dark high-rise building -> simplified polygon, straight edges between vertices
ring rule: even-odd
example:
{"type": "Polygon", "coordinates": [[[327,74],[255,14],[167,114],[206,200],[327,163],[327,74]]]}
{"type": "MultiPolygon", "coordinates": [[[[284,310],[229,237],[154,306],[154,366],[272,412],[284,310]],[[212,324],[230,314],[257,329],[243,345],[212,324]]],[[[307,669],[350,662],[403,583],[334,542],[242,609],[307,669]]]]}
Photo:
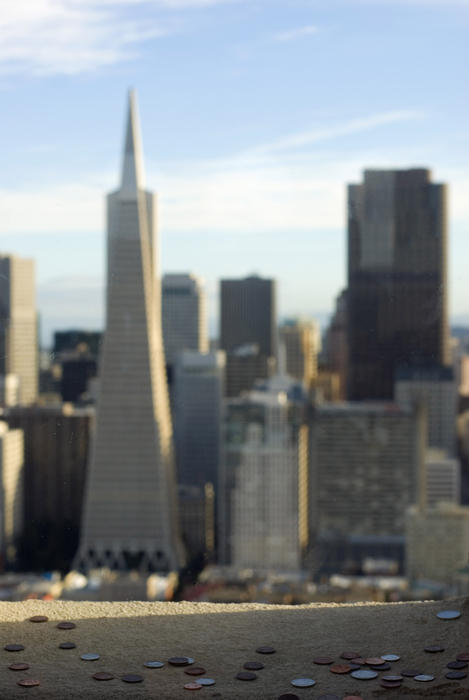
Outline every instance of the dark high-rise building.
{"type": "Polygon", "coordinates": [[[447,290],[447,240],[446,185],[432,184],[430,171],[423,169],[386,171],[365,170],[363,184],[350,185],[348,191],[348,290],[347,294],[348,324],[347,332],[348,344],[348,398],[352,400],[392,398],[395,372],[402,367],[448,365],[447,290]]]}
{"type": "Polygon", "coordinates": [[[226,394],[233,397],[243,390],[250,390],[256,378],[266,378],[271,375],[277,356],[276,284],[274,280],[253,276],[243,279],[221,280],[221,317],[220,348],[226,352],[226,394]],[[244,367],[241,373],[237,370],[241,348],[255,348],[255,357],[251,357],[250,363],[252,367],[248,372],[244,367]]]}

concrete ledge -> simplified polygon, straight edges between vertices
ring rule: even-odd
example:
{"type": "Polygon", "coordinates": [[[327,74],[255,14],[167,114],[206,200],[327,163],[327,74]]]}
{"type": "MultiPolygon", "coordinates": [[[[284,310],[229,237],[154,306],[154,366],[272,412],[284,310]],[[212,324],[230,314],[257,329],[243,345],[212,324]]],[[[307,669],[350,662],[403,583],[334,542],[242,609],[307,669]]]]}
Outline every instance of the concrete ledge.
{"type": "Polygon", "coordinates": [[[207,670],[206,676],[216,679],[216,685],[191,693],[199,698],[224,699],[244,698],[275,700],[283,693],[294,692],[301,698],[315,700],[325,693],[360,695],[366,700],[373,698],[469,698],[469,679],[455,682],[445,679],[446,664],[463,651],[469,651],[469,603],[460,599],[441,603],[420,603],[288,606],[126,602],[112,603],[26,601],[19,603],[0,603],[1,629],[0,699],[27,697],[40,699],[125,698],[137,700],[190,698],[192,694],[182,686],[194,679],[184,674],[183,669],[166,665],[169,656],[190,655],[207,670]],[[338,659],[343,650],[356,650],[366,657],[396,652],[403,659],[393,665],[392,672],[413,666],[437,677],[432,684],[423,684],[408,678],[399,690],[383,690],[377,680],[365,682],[331,673],[327,667],[312,664],[313,656],[326,655],[338,659]],[[245,661],[260,660],[266,665],[253,683],[233,679],[245,661]],[[454,621],[442,621],[435,617],[439,609],[460,608],[463,617],[454,621]],[[313,689],[293,689],[290,679],[307,676],[318,681],[313,689]],[[124,684],[119,677],[126,673],[142,674],[144,682],[138,685],[124,684]],[[108,682],[97,682],[90,676],[99,670],[112,672],[117,678],[108,682]],[[27,677],[40,679],[40,688],[24,688],[17,686],[18,679],[27,677]],[[445,654],[424,654],[423,646],[439,643],[446,648],[445,654]],[[262,657],[254,652],[260,644],[276,647],[276,654],[262,657]],[[30,663],[31,669],[25,672],[12,672],[7,665],[20,661],[30,663]],[[58,630],[55,625],[63,619],[76,622],[76,629],[68,631],[58,630]],[[3,645],[17,642],[25,646],[25,651],[14,653],[4,651],[3,645]],[[96,651],[102,658],[94,662],[81,661],[80,654],[96,651]],[[158,660],[165,662],[163,669],[145,669],[143,661],[158,660]],[[32,624],[27,618],[40,614],[49,616],[48,623],[32,624]],[[73,641],[77,646],[72,651],[57,648],[61,641],[73,641]]]}

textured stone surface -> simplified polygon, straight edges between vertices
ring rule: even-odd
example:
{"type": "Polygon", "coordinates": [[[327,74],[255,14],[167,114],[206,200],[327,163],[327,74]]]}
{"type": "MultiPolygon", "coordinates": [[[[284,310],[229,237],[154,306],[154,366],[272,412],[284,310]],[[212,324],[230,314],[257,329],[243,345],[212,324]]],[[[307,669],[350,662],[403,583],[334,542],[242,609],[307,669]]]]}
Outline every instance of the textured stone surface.
{"type": "Polygon", "coordinates": [[[167,658],[177,655],[192,656],[216,682],[215,686],[203,688],[196,697],[228,700],[242,698],[274,700],[283,693],[291,692],[290,679],[309,676],[317,681],[313,690],[295,690],[300,696],[313,700],[326,693],[361,695],[366,700],[374,698],[469,698],[469,681],[452,682],[444,678],[446,663],[469,647],[469,608],[462,599],[443,603],[406,603],[400,604],[280,606],[256,605],[219,605],[184,603],[86,603],[27,601],[23,603],[0,603],[1,633],[0,696],[7,699],[22,697],[27,693],[42,700],[53,698],[130,698],[137,700],[184,698],[190,696],[183,687],[189,678],[182,668],[167,666],[167,658]],[[394,652],[400,654],[402,660],[393,665],[393,671],[414,666],[437,677],[433,684],[421,684],[407,678],[400,690],[381,689],[378,681],[362,682],[330,673],[328,667],[313,665],[312,658],[319,655],[329,655],[336,659],[347,649],[355,649],[367,657],[394,652]],[[245,683],[234,679],[245,661],[260,659],[265,666],[255,682],[245,683]],[[447,622],[436,619],[436,612],[444,608],[460,608],[463,613],[459,620],[447,622]],[[42,686],[28,690],[15,685],[20,678],[39,678],[42,686]],[[141,674],[145,680],[140,685],[127,685],[119,679],[125,673],[141,674]],[[424,654],[423,646],[438,642],[447,649],[443,654],[424,654]],[[25,661],[32,666],[24,673],[7,670],[12,661],[25,661]],[[91,677],[97,670],[115,674],[115,680],[100,683],[91,677]],[[259,645],[273,645],[276,654],[260,657],[254,652],[259,645]],[[26,650],[13,654],[2,650],[5,643],[22,643],[26,650]],[[55,629],[60,620],[74,620],[77,628],[69,631],[55,629]],[[50,618],[47,623],[35,624],[28,622],[29,616],[45,613],[50,618]],[[165,661],[163,669],[145,669],[143,663],[150,660],[165,661]],[[89,652],[101,654],[96,662],[82,662],[79,655],[89,652]],[[76,650],[59,650],[59,642],[68,640],[76,642],[76,650]]]}

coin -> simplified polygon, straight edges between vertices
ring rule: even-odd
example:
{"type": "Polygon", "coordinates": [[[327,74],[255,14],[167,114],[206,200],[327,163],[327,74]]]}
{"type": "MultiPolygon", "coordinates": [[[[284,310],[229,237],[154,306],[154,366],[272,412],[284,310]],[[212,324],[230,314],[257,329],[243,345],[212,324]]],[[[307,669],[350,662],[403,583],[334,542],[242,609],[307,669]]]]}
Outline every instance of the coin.
{"type": "Polygon", "coordinates": [[[351,670],[359,670],[361,666],[358,664],[356,664],[351,662],[348,664],[351,670]]]}
{"type": "Polygon", "coordinates": [[[459,680],[463,679],[467,677],[467,673],[463,671],[450,671],[445,674],[446,678],[455,680],[459,680]]]}
{"type": "Polygon", "coordinates": [[[344,674],[348,673],[352,670],[350,666],[346,664],[335,664],[331,666],[330,665],[329,671],[336,674],[344,674]]]}
{"type": "Polygon", "coordinates": [[[448,663],[447,666],[448,669],[457,670],[461,670],[467,668],[468,665],[467,662],[461,661],[454,661],[448,663]]]}
{"type": "Polygon", "coordinates": [[[341,653],[341,658],[347,660],[351,660],[360,657],[360,654],[355,652],[346,652],[348,651],[341,653]]]}
{"type": "Polygon", "coordinates": [[[360,665],[366,665],[366,662],[364,658],[360,657],[356,657],[356,658],[351,659],[352,663],[360,665]]]}
{"type": "Polygon", "coordinates": [[[332,664],[334,663],[334,659],[330,657],[316,657],[314,658],[313,659],[313,663],[320,665],[327,665],[332,664]]]}
{"type": "Polygon", "coordinates": [[[82,654],[80,658],[85,661],[94,661],[99,659],[100,657],[100,655],[95,653],[84,653],[86,654],[82,654]]]}
{"type": "Polygon", "coordinates": [[[23,679],[19,681],[16,683],[20,686],[25,687],[35,687],[40,685],[40,681],[39,680],[31,679],[23,679]]]}
{"type": "Polygon", "coordinates": [[[361,669],[362,670],[353,671],[351,674],[352,677],[359,680],[370,680],[375,678],[379,675],[376,671],[361,669]]]}
{"type": "Polygon", "coordinates": [[[436,678],[432,675],[428,674],[419,674],[414,677],[414,680],[422,682],[427,682],[432,681],[436,678]]]}
{"type": "Polygon", "coordinates": [[[76,648],[76,645],[74,643],[70,642],[64,642],[59,645],[60,650],[61,649],[72,649],[76,648]]]}
{"type": "Polygon", "coordinates": [[[164,666],[164,663],[157,661],[149,661],[144,663],[144,666],[148,668],[160,668],[164,666]]]}
{"type": "Polygon", "coordinates": [[[194,666],[186,669],[185,668],[184,673],[188,675],[195,675],[195,676],[199,675],[203,675],[206,673],[206,669],[202,667],[198,667],[194,666]]]}
{"type": "Polygon", "coordinates": [[[444,652],[445,648],[441,646],[437,645],[429,645],[431,646],[426,646],[423,650],[428,653],[433,653],[444,652]]]}
{"type": "Polygon", "coordinates": [[[66,630],[70,630],[76,628],[76,624],[72,622],[59,622],[56,627],[59,629],[66,630]]]}
{"type": "Polygon", "coordinates": [[[264,664],[260,663],[262,662],[253,661],[252,662],[248,662],[244,663],[243,668],[247,670],[253,671],[260,670],[264,668],[264,664]]]}
{"type": "Polygon", "coordinates": [[[4,646],[5,651],[16,652],[24,650],[24,646],[20,644],[8,644],[4,646]]]}
{"type": "Polygon", "coordinates": [[[261,646],[256,649],[256,653],[265,654],[272,654],[276,652],[276,651],[273,647],[269,646],[261,646]]]}
{"type": "Polygon", "coordinates": [[[312,679],[308,678],[298,678],[291,681],[291,684],[295,687],[301,688],[310,687],[314,686],[316,683],[316,681],[312,679]]]}
{"type": "Polygon", "coordinates": [[[29,618],[29,621],[35,623],[47,622],[49,617],[41,615],[37,615],[29,618]]]}
{"type": "Polygon", "coordinates": [[[400,671],[400,672],[402,676],[415,678],[415,676],[422,675],[421,671],[416,669],[405,669],[400,671]]]}
{"type": "Polygon", "coordinates": [[[189,690],[198,690],[202,689],[203,686],[200,684],[196,682],[189,682],[191,683],[187,683],[184,685],[184,689],[189,690]]]}
{"type": "Polygon", "coordinates": [[[403,676],[401,675],[393,675],[390,674],[382,676],[382,680],[390,682],[395,682],[399,681],[399,682],[403,681],[403,676]]]}
{"type": "Polygon", "coordinates": [[[178,666],[182,666],[189,665],[190,663],[190,657],[180,656],[175,656],[177,657],[172,657],[168,659],[168,663],[172,665],[178,666]]]}
{"type": "Polygon", "coordinates": [[[461,616],[461,612],[456,610],[445,610],[437,613],[437,617],[440,619],[449,620],[457,619],[461,616]]]}
{"type": "Polygon", "coordinates": [[[142,676],[135,674],[126,674],[121,677],[121,680],[127,683],[139,683],[143,681],[144,680],[142,676]]]}
{"type": "Polygon", "coordinates": [[[369,657],[364,659],[367,665],[374,666],[381,666],[383,663],[383,659],[380,657],[369,657]]]}
{"type": "Polygon", "coordinates": [[[114,679],[116,677],[112,674],[107,672],[96,672],[96,673],[92,675],[92,678],[99,681],[106,681],[114,679]]]}
{"type": "Polygon", "coordinates": [[[458,661],[469,661],[469,653],[465,652],[460,654],[456,657],[458,661]]]}
{"type": "Polygon", "coordinates": [[[197,679],[197,683],[203,686],[211,686],[215,685],[216,681],[214,679],[203,677],[205,678],[199,678],[197,679]]]}
{"type": "Polygon", "coordinates": [[[338,695],[332,694],[324,694],[320,696],[319,696],[318,700],[341,700],[338,695]]]}
{"type": "Polygon", "coordinates": [[[391,669],[391,665],[389,663],[385,662],[379,665],[373,665],[373,669],[379,671],[386,671],[391,669]]]}
{"type": "Polygon", "coordinates": [[[400,660],[401,657],[399,655],[395,654],[386,654],[381,656],[382,659],[387,662],[394,662],[400,660]]]}
{"type": "Polygon", "coordinates": [[[8,666],[9,670],[17,671],[22,671],[27,670],[30,668],[29,664],[25,663],[13,663],[8,666]]]}
{"type": "Polygon", "coordinates": [[[247,671],[242,671],[237,674],[235,678],[239,680],[246,681],[251,681],[257,679],[257,675],[255,673],[247,671]]]}

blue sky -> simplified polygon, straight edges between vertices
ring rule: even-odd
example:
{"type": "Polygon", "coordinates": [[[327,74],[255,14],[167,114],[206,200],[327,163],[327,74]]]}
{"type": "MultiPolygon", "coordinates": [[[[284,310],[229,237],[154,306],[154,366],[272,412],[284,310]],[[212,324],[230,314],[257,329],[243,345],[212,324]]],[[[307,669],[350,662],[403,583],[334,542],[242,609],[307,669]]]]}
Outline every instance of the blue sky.
{"type": "Polygon", "coordinates": [[[0,250],[36,258],[38,299],[45,339],[53,329],[73,326],[99,327],[103,320],[104,247],[104,195],[118,183],[127,88],[134,85],[138,92],[148,187],[158,192],[160,204],[161,267],[163,271],[192,271],[205,277],[214,329],[218,280],[225,276],[243,276],[252,272],[278,278],[280,314],[313,314],[328,312],[345,281],[345,183],[359,180],[364,167],[429,166],[436,180],[450,184],[450,302],[453,318],[469,314],[467,263],[469,259],[469,123],[468,58],[469,0],[2,0],[0,7],[0,88],[2,99],[0,139],[3,166],[0,170],[0,250]]]}

